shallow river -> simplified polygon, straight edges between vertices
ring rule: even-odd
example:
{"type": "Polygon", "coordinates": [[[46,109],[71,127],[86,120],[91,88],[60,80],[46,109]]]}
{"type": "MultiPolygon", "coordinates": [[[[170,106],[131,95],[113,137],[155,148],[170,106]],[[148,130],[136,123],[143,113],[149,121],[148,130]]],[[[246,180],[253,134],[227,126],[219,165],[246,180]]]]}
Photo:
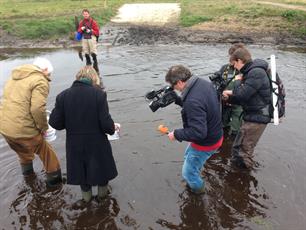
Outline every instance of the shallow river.
{"type": "MultiPolygon", "coordinates": [[[[287,96],[287,112],[285,120],[279,126],[269,125],[256,148],[255,159],[259,166],[249,174],[232,171],[229,163],[231,142],[226,140],[221,151],[208,161],[203,173],[207,188],[205,195],[197,196],[189,193],[180,179],[183,153],[187,143],[170,142],[167,137],[159,134],[156,129],[159,124],[164,124],[171,128],[181,127],[180,110],[176,105],[171,105],[154,113],[151,112],[143,94],[152,89],[158,89],[164,85],[164,75],[169,67],[176,64],[183,64],[189,67],[195,75],[205,78],[210,73],[219,69],[221,65],[227,62],[227,45],[208,46],[202,45],[172,46],[127,46],[110,48],[100,47],[99,62],[107,92],[111,115],[115,121],[121,123],[122,131],[120,140],[112,142],[113,152],[120,175],[110,183],[112,190],[109,196],[101,203],[93,202],[86,207],[78,208],[74,205],[81,197],[79,186],[65,185],[56,189],[47,189],[44,182],[45,175],[38,157],[34,163],[37,177],[24,181],[16,155],[0,137],[0,225],[1,229],[135,229],[304,229],[306,220],[306,54],[292,51],[283,51],[270,47],[249,46],[254,58],[268,58],[273,52],[277,57],[277,67],[286,88],[287,96]]],[[[79,59],[75,50],[46,51],[41,54],[53,62],[55,69],[52,79],[47,109],[52,109],[56,95],[72,84],[75,74],[83,64],[79,59]]],[[[37,53],[23,52],[0,62],[0,96],[11,69],[18,65],[31,62],[37,53]]],[[[64,176],[66,172],[65,147],[65,131],[57,132],[57,138],[52,144],[56,150],[60,159],[64,176]]]]}

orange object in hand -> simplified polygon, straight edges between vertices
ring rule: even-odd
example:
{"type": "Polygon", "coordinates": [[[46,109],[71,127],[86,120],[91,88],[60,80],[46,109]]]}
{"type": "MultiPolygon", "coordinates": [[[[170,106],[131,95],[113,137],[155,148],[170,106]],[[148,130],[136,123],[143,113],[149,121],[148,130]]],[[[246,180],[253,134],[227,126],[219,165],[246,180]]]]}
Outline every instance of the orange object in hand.
{"type": "Polygon", "coordinates": [[[168,127],[167,127],[163,125],[159,125],[158,128],[159,131],[163,134],[168,134],[169,132],[168,127]]]}

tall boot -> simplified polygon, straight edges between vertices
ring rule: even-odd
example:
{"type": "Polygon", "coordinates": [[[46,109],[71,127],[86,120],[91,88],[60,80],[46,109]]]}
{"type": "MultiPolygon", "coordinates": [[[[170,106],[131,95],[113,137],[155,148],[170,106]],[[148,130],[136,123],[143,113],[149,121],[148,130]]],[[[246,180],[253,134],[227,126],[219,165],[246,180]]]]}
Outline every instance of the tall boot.
{"type": "Polygon", "coordinates": [[[48,187],[54,187],[62,183],[62,180],[61,169],[58,170],[54,172],[48,173],[46,174],[47,178],[46,183],[48,187]]]}
{"type": "Polygon", "coordinates": [[[91,53],[91,55],[93,59],[93,66],[97,73],[99,74],[99,71],[97,59],[97,55],[95,53],[91,53]]]}
{"type": "Polygon", "coordinates": [[[98,200],[101,200],[107,196],[109,190],[108,189],[108,185],[104,185],[106,186],[98,186],[98,200]]]}
{"type": "Polygon", "coordinates": [[[33,163],[31,162],[32,163],[22,164],[21,165],[22,174],[25,176],[28,176],[32,174],[34,174],[33,163]]]}
{"type": "Polygon", "coordinates": [[[92,196],[92,187],[90,186],[84,185],[86,186],[82,185],[81,186],[82,198],[87,204],[90,200],[91,202],[92,196]]]}
{"type": "Polygon", "coordinates": [[[92,64],[91,59],[89,54],[85,54],[86,61],[86,65],[91,65],[92,64]]]}

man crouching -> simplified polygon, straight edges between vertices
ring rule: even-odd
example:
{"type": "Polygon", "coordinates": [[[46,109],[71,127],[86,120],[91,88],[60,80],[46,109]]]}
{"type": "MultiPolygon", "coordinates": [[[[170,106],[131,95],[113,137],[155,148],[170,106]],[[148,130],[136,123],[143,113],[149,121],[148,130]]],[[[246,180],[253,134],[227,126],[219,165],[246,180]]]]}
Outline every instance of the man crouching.
{"type": "Polygon", "coordinates": [[[35,153],[39,156],[45,168],[47,176],[47,185],[52,187],[62,182],[60,165],[57,157],[54,151],[44,138],[44,134],[48,128],[46,109],[46,101],[48,96],[50,76],[53,69],[52,64],[46,58],[36,58],[33,63],[20,66],[14,69],[10,78],[5,85],[2,100],[0,106],[0,132],[3,136],[9,145],[18,155],[22,170],[23,175],[26,176],[34,173],[32,160],[33,161],[35,157],[35,153]]]}

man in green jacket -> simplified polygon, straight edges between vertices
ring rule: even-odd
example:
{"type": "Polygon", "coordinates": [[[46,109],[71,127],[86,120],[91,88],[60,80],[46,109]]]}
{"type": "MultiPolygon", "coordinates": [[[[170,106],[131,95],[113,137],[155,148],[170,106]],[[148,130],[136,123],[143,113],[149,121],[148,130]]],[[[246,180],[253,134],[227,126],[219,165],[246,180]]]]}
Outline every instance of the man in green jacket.
{"type": "Polygon", "coordinates": [[[3,136],[9,145],[17,154],[20,162],[23,175],[29,175],[34,173],[32,160],[33,161],[35,157],[34,152],[39,156],[43,164],[47,174],[47,186],[54,186],[62,181],[60,165],[57,157],[54,151],[44,138],[44,134],[48,128],[46,109],[46,102],[49,91],[49,87],[50,75],[53,70],[52,64],[46,58],[36,58],[32,64],[26,64],[18,67],[13,70],[11,76],[5,85],[0,107],[0,132],[3,136]]]}
{"type": "MultiPolygon", "coordinates": [[[[240,128],[242,121],[242,107],[239,105],[233,105],[226,102],[222,102],[222,121],[224,130],[227,135],[233,140],[234,140],[240,128]]],[[[240,72],[234,68],[234,66],[230,63],[222,66],[220,70],[214,74],[220,76],[223,80],[225,82],[226,86],[224,90],[233,90],[234,87],[235,77],[236,76],[240,74],[240,72]]],[[[229,55],[233,54],[236,50],[240,48],[244,48],[246,46],[242,43],[235,43],[229,48],[228,53],[229,55]]]]}

